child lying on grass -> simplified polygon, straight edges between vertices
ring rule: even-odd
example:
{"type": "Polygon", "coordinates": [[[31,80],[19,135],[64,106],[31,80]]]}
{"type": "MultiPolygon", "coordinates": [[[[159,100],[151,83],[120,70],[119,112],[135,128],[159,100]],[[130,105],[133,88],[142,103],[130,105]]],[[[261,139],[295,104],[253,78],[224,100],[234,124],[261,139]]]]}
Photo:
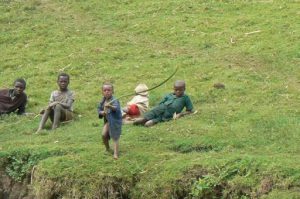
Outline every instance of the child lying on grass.
{"type": "Polygon", "coordinates": [[[123,113],[123,123],[126,124],[132,123],[135,119],[140,117],[148,110],[149,106],[149,100],[148,91],[147,93],[148,87],[144,84],[139,84],[135,89],[135,91],[136,95],[128,102],[126,107],[122,109],[123,113]]]}
{"type": "Polygon", "coordinates": [[[154,125],[160,122],[164,122],[170,120],[174,117],[176,117],[173,119],[179,118],[185,115],[193,113],[193,105],[191,101],[189,96],[185,94],[185,81],[181,80],[177,80],[174,84],[174,92],[171,93],[165,96],[158,105],[149,111],[144,114],[143,117],[133,122],[134,125],[143,125],[147,127],[153,126],[154,125]],[[186,107],[186,111],[182,112],[183,108],[186,107]]]}

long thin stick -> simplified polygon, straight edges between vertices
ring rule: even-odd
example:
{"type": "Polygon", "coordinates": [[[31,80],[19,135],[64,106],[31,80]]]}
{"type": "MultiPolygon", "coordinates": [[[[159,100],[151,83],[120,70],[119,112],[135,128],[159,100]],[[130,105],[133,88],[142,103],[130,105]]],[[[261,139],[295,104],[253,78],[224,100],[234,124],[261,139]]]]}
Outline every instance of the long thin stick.
{"type": "Polygon", "coordinates": [[[159,87],[165,83],[169,80],[175,75],[179,68],[179,66],[177,66],[174,72],[166,79],[157,85],[154,86],[148,89],[140,91],[141,92],[136,92],[120,96],[120,97],[114,99],[107,104],[110,104],[115,101],[120,99],[121,98],[134,95],[137,94],[150,91],[155,89],[159,87]]]}

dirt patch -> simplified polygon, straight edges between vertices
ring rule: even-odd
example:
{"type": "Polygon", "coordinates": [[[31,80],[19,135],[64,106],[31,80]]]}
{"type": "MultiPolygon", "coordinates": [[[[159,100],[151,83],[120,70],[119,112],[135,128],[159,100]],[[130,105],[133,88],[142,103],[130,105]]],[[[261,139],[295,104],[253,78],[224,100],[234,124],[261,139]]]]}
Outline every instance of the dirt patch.
{"type": "Polygon", "coordinates": [[[205,192],[200,196],[199,197],[195,197],[191,195],[191,191],[194,184],[198,179],[200,179],[209,174],[209,173],[205,168],[200,165],[197,165],[190,169],[185,172],[184,173],[182,177],[174,182],[173,183],[173,188],[171,192],[173,196],[169,198],[179,199],[186,198],[186,199],[191,198],[222,198],[223,194],[223,191],[226,185],[226,184],[221,183],[215,186],[211,191],[205,192]]]}
{"type": "Polygon", "coordinates": [[[272,179],[268,178],[264,179],[263,179],[261,183],[261,185],[259,191],[261,194],[265,194],[269,193],[272,189],[273,185],[273,183],[272,179]]]}
{"type": "Polygon", "coordinates": [[[213,145],[195,145],[182,143],[180,144],[176,144],[170,147],[170,150],[172,150],[176,152],[183,153],[199,152],[199,153],[203,152],[216,151],[220,151],[220,148],[212,146],[213,145]]]}
{"type": "Polygon", "coordinates": [[[24,179],[22,182],[17,182],[12,179],[2,170],[0,172],[0,198],[3,199],[21,199],[19,198],[26,199],[34,199],[34,198],[30,193],[29,178],[24,179]]]}
{"type": "Polygon", "coordinates": [[[183,177],[179,179],[178,179],[173,183],[172,198],[185,198],[190,195],[190,191],[194,181],[195,181],[208,173],[208,171],[204,168],[201,166],[194,166],[194,167],[187,171],[183,173],[183,177]]]}

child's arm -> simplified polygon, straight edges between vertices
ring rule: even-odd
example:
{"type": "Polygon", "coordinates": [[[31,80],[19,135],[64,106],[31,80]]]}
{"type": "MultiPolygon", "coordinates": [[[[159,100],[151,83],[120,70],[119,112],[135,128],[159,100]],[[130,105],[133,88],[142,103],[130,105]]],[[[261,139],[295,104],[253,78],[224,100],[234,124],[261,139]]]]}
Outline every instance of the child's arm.
{"type": "Polygon", "coordinates": [[[186,112],[183,112],[176,114],[177,115],[173,118],[176,119],[177,119],[186,115],[192,114],[194,112],[192,111],[184,111],[186,112]]]}
{"type": "Polygon", "coordinates": [[[113,111],[116,111],[117,109],[117,107],[112,105],[108,103],[109,104],[105,104],[106,109],[107,108],[109,108],[113,111]]]}
{"type": "Polygon", "coordinates": [[[18,115],[22,115],[25,114],[25,109],[27,102],[27,98],[26,101],[22,103],[18,109],[17,113],[18,115]]]}
{"type": "Polygon", "coordinates": [[[63,108],[68,109],[70,109],[72,105],[72,103],[75,101],[72,99],[68,99],[66,103],[63,103],[59,102],[56,104],[60,104],[63,108]]]}
{"type": "Polygon", "coordinates": [[[104,117],[106,115],[105,111],[98,111],[98,116],[100,119],[104,117]]]}
{"type": "Polygon", "coordinates": [[[102,98],[102,99],[99,104],[98,107],[97,112],[98,110],[98,116],[100,119],[106,116],[106,113],[104,108],[105,98],[102,98]]]}
{"type": "Polygon", "coordinates": [[[50,96],[49,103],[46,109],[50,109],[51,108],[57,104],[59,103],[56,101],[55,102],[54,95],[55,91],[53,91],[50,96]]]}
{"type": "Polygon", "coordinates": [[[103,118],[106,114],[101,105],[101,102],[98,107],[98,116],[100,119],[103,118]]]}
{"type": "Polygon", "coordinates": [[[179,113],[174,116],[174,120],[175,119],[182,117],[186,115],[192,114],[194,112],[193,109],[193,105],[191,100],[187,95],[185,98],[185,103],[186,111],[184,112],[179,113]]]}
{"type": "Polygon", "coordinates": [[[161,104],[162,104],[168,100],[168,95],[164,96],[164,98],[158,103],[161,104]]]}
{"type": "Polygon", "coordinates": [[[108,108],[112,110],[110,111],[118,111],[116,110],[120,108],[120,105],[118,100],[117,100],[115,100],[111,103],[107,103],[103,106],[105,106],[105,108],[108,108]]]}
{"type": "Polygon", "coordinates": [[[74,93],[72,92],[68,93],[67,94],[67,101],[65,103],[59,102],[59,103],[62,107],[66,109],[70,109],[71,108],[74,101],[74,93]]]}

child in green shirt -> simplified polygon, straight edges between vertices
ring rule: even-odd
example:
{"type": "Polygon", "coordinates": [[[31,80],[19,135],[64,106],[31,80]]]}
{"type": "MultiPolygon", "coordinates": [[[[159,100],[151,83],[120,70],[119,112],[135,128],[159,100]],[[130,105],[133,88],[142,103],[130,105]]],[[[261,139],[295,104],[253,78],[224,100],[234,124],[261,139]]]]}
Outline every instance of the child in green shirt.
{"type": "Polygon", "coordinates": [[[164,97],[158,105],[149,111],[144,114],[142,118],[138,119],[133,123],[136,125],[143,125],[147,127],[153,126],[154,125],[160,122],[162,122],[170,120],[174,117],[179,118],[185,115],[189,114],[193,112],[193,105],[191,101],[189,96],[184,93],[185,91],[185,81],[181,80],[177,80],[174,84],[174,92],[169,94],[164,97]],[[183,108],[186,107],[186,111],[182,112],[183,108]]]}

